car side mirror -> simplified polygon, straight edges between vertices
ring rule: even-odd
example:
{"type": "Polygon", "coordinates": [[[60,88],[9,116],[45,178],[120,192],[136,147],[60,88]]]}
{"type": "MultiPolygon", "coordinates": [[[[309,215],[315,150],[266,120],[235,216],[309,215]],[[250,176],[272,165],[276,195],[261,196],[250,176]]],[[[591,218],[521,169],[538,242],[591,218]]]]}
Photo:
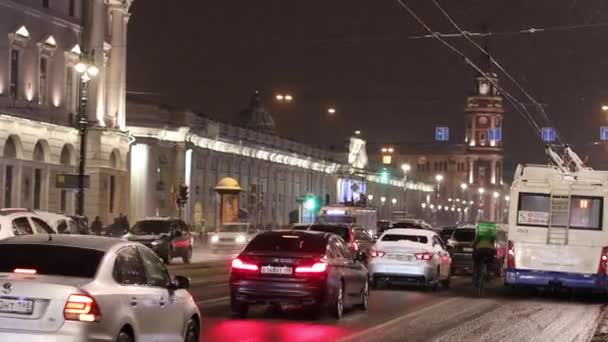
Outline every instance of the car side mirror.
{"type": "Polygon", "coordinates": [[[362,262],[366,261],[367,258],[365,253],[362,251],[357,251],[354,255],[353,260],[354,258],[354,261],[362,262]]]}
{"type": "Polygon", "coordinates": [[[189,289],[190,287],[190,278],[184,276],[178,275],[176,275],[173,281],[170,286],[170,289],[174,290],[183,289],[189,289]]]}

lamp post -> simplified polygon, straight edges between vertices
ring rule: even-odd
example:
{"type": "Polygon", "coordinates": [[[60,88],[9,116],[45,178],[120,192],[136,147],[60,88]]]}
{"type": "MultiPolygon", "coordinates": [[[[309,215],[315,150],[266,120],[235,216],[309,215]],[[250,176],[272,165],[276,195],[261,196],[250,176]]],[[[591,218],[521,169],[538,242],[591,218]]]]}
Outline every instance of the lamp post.
{"type": "Polygon", "coordinates": [[[411,169],[411,165],[407,163],[403,163],[401,167],[404,174],[403,184],[404,182],[403,188],[404,192],[403,201],[404,213],[407,217],[407,210],[408,212],[407,203],[407,194],[408,190],[407,185],[407,180],[408,174],[411,169]]]}
{"type": "Polygon", "coordinates": [[[87,116],[88,91],[89,81],[99,73],[99,69],[95,65],[93,59],[89,60],[87,54],[83,52],[79,62],[74,66],[74,70],[80,75],[80,85],[79,120],[80,150],[80,154],[78,176],[77,205],[76,212],[77,216],[84,216],[84,204],[85,182],[86,152],[86,146],[89,122],[87,116]]]}
{"type": "Polygon", "coordinates": [[[437,183],[437,198],[440,198],[441,184],[442,180],[443,182],[444,176],[441,174],[437,174],[435,177],[435,179],[437,183]]]}

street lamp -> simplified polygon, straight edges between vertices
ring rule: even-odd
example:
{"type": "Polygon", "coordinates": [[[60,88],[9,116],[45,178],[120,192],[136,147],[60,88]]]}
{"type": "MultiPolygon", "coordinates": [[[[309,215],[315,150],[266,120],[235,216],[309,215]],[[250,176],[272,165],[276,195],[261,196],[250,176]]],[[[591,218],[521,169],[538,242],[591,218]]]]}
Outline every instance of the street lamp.
{"type": "Polygon", "coordinates": [[[505,201],[509,202],[510,200],[510,196],[509,195],[505,195],[505,201]]]}
{"type": "Polygon", "coordinates": [[[392,201],[393,206],[396,205],[397,201],[397,199],[396,198],[392,198],[391,203],[392,201]]]}
{"type": "Polygon", "coordinates": [[[384,204],[386,201],[386,197],[382,196],[380,199],[382,204],[384,204]]]}
{"type": "Polygon", "coordinates": [[[357,130],[353,133],[358,136],[361,135],[361,131],[359,130],[357,130]]]}
{"type": "Polygon", "coordinates": [[[406,175],[407,177],[407,173],[411,170],[411,165],[407,163],[403,163],[401,167],[403,171],[406,175]]]}
{"type": "Polygon", "coordinates": [[[602,105],[601,109],[603,110],[601,111],[608,111],[608,105],[602,105]]]}
{"type": "Polygon", "coordinates": [[[367,197],[370,202],[373,200],[374,196],[371,194],[370,193],[367,197]]]}
{"type": "Polygon", "coordinates": [[[427,204],[423,202],[424,203],[421,203],[422,210],[423,209],[425,209],[427,205],[427,204]]]}
{"type": "Polygon", "coordinates": [[[336,109],[332,107],[331,107],[327,109],[328,114],[332,115],[336,113],[336,109]]]}
{"type": "Polygon", "coordinates": [[[480,187],[478,190],[479,194],[482,195],[484,194],[485,190],[483,187],[480,187]]]}
{"type": "Polygon", "coordinates": [[[500,193],[496,191],[493,192],[493,196],[494,198],[498,198],[500,197],[500,193]]]}
{"type": "Polygon", "coordinates": [[[466,191],[468,187],[468,185],[467,184],[463,182],[464,183],[461,183],[460,187],[462,191],[466,191]]]}
{"type": "Polygon", "coordinates": [[[74,66],[74,70],[80,74],[80,83],[79,124],[80,146],[80,154],[78,178],[77,203],[76,214],[83,217],[84,215],[85,171],[86,163],[86,143],[87,139],[89,122],[87,116],[88,90],[88,83],[91,79],[99,74],[99,69],[94,63],[94,61],[87,58],[87,54],[83,52],[80,61],[74,66]]]}
{"type": "Polygon", "coordinates": [[[291,94],[276,94],[275,97],[276,100],[280,102],[291,102],[295,99],[294,98],[291,94]]]}
{"type": "Polygon", "coordinates": [[[439,174],[438,173],[435,177],[436,181],[439,183],[443,181],[444,177],[443,175],[439,174]]]}

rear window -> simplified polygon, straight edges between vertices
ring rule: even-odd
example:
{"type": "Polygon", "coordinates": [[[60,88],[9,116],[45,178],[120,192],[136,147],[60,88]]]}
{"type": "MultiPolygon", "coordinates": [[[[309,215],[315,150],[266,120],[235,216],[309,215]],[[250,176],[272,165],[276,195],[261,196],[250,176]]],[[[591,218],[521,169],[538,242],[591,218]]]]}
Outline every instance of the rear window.
{"type": "Polygon", "coordinates": [[[409,222],[397,222],[392,225],[392,228],[407,228],[420,229],[424,229],[424,227],[420,224],[409,222]]]}
{"type": "Polygon", "coordinates": [[[453,239],[454,239],[458,241],[473,241],[475,237],[475,229],[458,229],[454,231],[453,235],[453,239]]]}
{"type": "MultiPolygon", "coordinates": [[[[603,197],[573,196],[570,197],[570,217],[569,228],[580,229],[601,230],[603,217],[602,218],[603,197]]],[[[551,197],[547,194],[520,193],[519,199],[517,219],[517,224],[523,226],[548,227],[550,219],[550,211],[551,197]]],[[[552,225],[560,227],[564,227],[568,225],[568,219],[567,214],[558,214],[554,213],[552,225]]]]}
{"type": "Polygon", "coordinates": [[[311,226],[310,226],[309,230],[314,231],[318,231],[323,232],[332,233],[341,237],[344,241],[349,242],[349,229],[345,227],[326,225],[313,225],[311,226]]]}
{"type": "Polygon", "coordinates": [[[284,252],[307,253],[324,254],[326,247],[326,240],[321,236],[283,233],[281,234],[266,234],[258,235],[249,243],[245,249],[245,252],[284,252]]]}
{"type": "Polygon", "coordinates": [[[0,244],[0,272],[12,273],[16,268],[35,269],[37,274],[87,278],[94,278],[100,263],[105,253],[101,251],[76,247],[32,244],[0,244]]]}
{"type": "Polygon", "coordinates": [[[391,234],[387,234],[383,236],[381,241],[386,241],[390,242],[399,241],[410,241],[425,244],[429,243],[428,242],[428,238],[425,236],[411,235],[391,234]]]}

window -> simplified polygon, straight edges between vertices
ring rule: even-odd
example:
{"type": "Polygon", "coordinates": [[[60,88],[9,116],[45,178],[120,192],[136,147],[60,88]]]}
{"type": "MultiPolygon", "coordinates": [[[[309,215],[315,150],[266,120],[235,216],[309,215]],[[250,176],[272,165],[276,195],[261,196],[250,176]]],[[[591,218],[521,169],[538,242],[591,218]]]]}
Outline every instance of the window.
{"type": "Polygon", "coordinates": [[[115,188],[116,184],[115,176],[110,176],[109,193],[109,212],[112,213],[114,212],[115,200],[115,188]]]}
{"type": "Polygon", "coordinates": [[[167,270],[157,255],[152,252],[147,248],[143,247],[138,247],[139,252],[143,261],[144,266],[148,279],[148,284],[152,286],[161,287],[165,288],[171,283],[171,279],[167,270]]]}
{"type": "Polygon", "coordinates": [[[480,145],[485,145],[486,143],[486,133],[484,132],[480,133],[479,134],[479,141],[480,145]]]}
{"type": "Polygon", "coordinates": [[[67,206],[67,191],[65,190],[61,190],[60,195],[60,211],[64,213],[66,212],[67,206]]]}
{"type": "MultiPolygon", "coordinates": [[[[603,217],[602,213],[603,203],[603,198],[599,197],[577,196],[575,195],[570,198],[570,228],[577,229],[584,229],[601,230],[603,217]]],[[[550,203],[551,199],[548,194],[520,193],[518,207],[518,217],[517,224],[525,226],[548,227],[550,219],[550,203]]],[[[553,219],[557,221],[552,223],[555,226],[565,226],[566,218],[559,215],[554,215],[553,219]]]]}
{"type": "Polygon", "coordinates": [[[21,217],[13,220],[12,225],[13,232],[15,236],[25,235],[29,235],[33,234],[33,231],[27,218],[25,217],[21,217]]]}
{"type": "Polygon", "coordinates": [[[394,242],[399,241],[409,241],[423,244],[427,244],[428,243],[428,239],[426,236],[416,235],[391,234],[386,234],[382,237],[382,241],[394,242]]]}
{"type": "Polygon", "coordinates": [[[60,234],[69,234],[70,232],[68,229],[68,225],[66,221],[64,220],[60,220],[57,225],[57,232],[60,234]]]}
{"type": "Polygon", "coordinates": [[[292,231],[290,232],[275,232],[258,235],[249,243],[245,249],[246,252],[293,252],[297,253],[301,252],[319,254],[325,253],[326,247],[326,239],[321,235],[315,235],[292,231]]]}
{"type": "Polygon", "coordinates": [[[5,176],[4,207],[8,208],[12,207],[12,188],[13,176],[12,178],[13,172],[13,166],[11,165],[7,165],[5,169],[5,176]]]}
{"type": "Polygon", "coordinates": [[[570,206],[570,228],[602,230],[602,218],[603,198],[599,197],[594,197],[572,196],[570,206]]]}
{"type": "Polygon", "coordinates": [[[10,72],[10,93],[11,97],[15,99],[19,98],[19,90],[18,92],[19,84],[19,77],[20,51],[16,49],[11,49],[10,72]]]}
{"type": "Polygon", "coordinates": [[[39,84],[38,95],[38,100],[40,105],[47,105],[47,94],[48,86],[47,82],[48,60],[46,57],[41,57],[39,63],[39,79],[38,86],[39,84]]]}
{"type": "Polygon", "coordinates": [[[41,175],[42,170],[40,169],[35,169],[34,180],[34,209],[40,209],[41,205],[41,191],[42,173],[41,175]]]}
{"type": "Polygon", "coordinates": [[[39,234],[53,234],[55,233],[53,229],[45,222],[40,219],[35,217],[31,217],[31,219],[33,223],[33,227],[36,233],[39,234]]]}
{"type": "Polygon", "coordinates": [[[45,8],[49,8],[49,4],[50,6],[49,2],[51,1],[47,0],[42,0],[42,6],[45,8]]]}
{"type": "Polygon", "coordinates": [[[16,268],[35,269],[38,275],[49,275],[84,278],[94,278],[98,268],[104,256],[104,252],[97,250],[85,248],[42,244],[3,244],[0,250],[0,272],[12,272],[16,268]]]}
{"type": "Polygon", "coordinates": [[[69,0],[68,11],[69,16],[74,17],[75,15],[75,0],[69,0]]]}
{"type": "Polygon", "coordinates": [[[123,285],[146,285],[147,283],[144,266],[135,247],[126,247],[119,251],[114,264],[113,277],[117,282],[123,285]]]}

